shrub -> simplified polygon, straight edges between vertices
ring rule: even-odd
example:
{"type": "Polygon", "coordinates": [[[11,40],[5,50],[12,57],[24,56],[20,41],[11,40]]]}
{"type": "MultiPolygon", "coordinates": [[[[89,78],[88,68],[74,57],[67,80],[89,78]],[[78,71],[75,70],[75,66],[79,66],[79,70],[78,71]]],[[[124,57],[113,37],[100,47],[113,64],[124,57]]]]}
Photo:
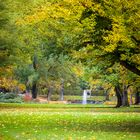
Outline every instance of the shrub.
{"type": "Polygon", "coordinates": [[[31,101],[32,99],[32,98],[29,94],[25,94],[23,98],[24,101],[27,102],[31,101]]]}
{"type": "Polygon", "coordinates": [[[2,99],[1,97],[0,102],[7,103],[22,103],[23,101],[22,97],[17,97],[13,99],[2,99]]]}
{"type": "Polygon", "coordinates": [[[5,93],[0,92],[0,99],[3,98],[4,94],[5,93]]]}
{"type": "Polygon", "coordinates": [[[14,93],[2,93],[1,91],[0,95],[0,99],[13,99],[17,97],[18,96],[14,93]]]}
{"type": "Polygon", "coordinates": [[[23,101],[22,97],[18,96],[14,93],[2,93],[1,91],[0,96],[0,102],[7,103],[22,103],[23,101]]]}
{"type": "Polygon", "coordinates": [[[3,98],[6,99],[13,99],[17,97],[18,96],[14,93],[8,93],[4,94],[3,98]]]}
{"type": "Polygon", "coordinates": [[[59,95],[52,95],[51,98],[52,101],[58,101],[59,99],[59,95]]]}

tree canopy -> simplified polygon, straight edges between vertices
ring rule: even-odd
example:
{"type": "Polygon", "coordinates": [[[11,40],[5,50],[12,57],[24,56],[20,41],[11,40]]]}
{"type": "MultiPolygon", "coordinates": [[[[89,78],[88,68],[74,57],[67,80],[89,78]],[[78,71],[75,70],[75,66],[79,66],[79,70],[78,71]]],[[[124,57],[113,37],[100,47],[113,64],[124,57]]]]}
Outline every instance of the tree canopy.
{"type": "Polygon", "coordinates": [[[36,83],[40,81],[56,80],[65,79],[67,81],[72,81],[73,76],[83,80],[87,80],[90,85],[98,85],[106,87],[115,86],[133,85],[139,89],[140,63],[140,34],[139,30],[140,26],[140,9],[139,11],[140,1],[136,0],[114,0],[110,1],[104,0],[37,0],[30,1],[24,0],[15,0],[11,2],[10,0],[6,0],[1,2],[0,11],[1,18],[0,19],[0,54],[1,62],[0,64],[2,71],[8,66],[17,72],[12,75],[20,81],[25,83],[29,81],[36,81],[36,83]],[[76,69],[80,69],[78,73],[76,69]]]}

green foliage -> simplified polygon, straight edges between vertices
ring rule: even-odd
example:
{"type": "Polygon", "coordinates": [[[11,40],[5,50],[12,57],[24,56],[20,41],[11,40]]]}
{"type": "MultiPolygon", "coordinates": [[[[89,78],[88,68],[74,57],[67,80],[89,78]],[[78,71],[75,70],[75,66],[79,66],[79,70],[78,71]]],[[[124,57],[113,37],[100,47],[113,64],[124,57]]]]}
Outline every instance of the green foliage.
{"type": "Polygon", "coordinates": [[[51,101],[58,101],[60,99],[59,95],[52,95],[51,97],[51,101]]]}
{"type": "Polygon", "coordinates": [[[23,102],[22,97],[18,96],[14,93],[0,93],[0,102],[5,103],[22,103],[23,102]]]}
{"type": "Polygon", "coordinates": [[[0,102],[5,103],[23,103],[23,99],[21,97],[17,97],[13,99],[0,99],[0,102]]]}
{"type": "MultiPolygon", "coordinates": [[[[23,0],[15,0],[11,2],[11,0],[6,0],[4,1],[0,0],[0,66],[12,65],[16,69],[14,75],[11,76],[15,78],[26,85],[36,83],[42,88],[43,87],[47,89],[51,86],[60,89],[64,80],[64,86],[66,89],[68,84],[72,88],[74,84],[78,88],[77,82],[79,77],[84,81],[88,81],[89,85],[85,85],[82,83],[82,87],[88,86],[96,88],[96,87],[101,86],[107,89],[118,84],[133,84],[134,88],[139,87],[139,78],[131,73],[127,71],[127,69],[140,76],[140,51],[139,47],[140,43],[140,33],[138,29],[140,24],[139,15],[140,11],[139,8],[140,2],[137,0],[130,1],[124,0],[101,1],[93,0],[62,0],[51,0],[47,1],[41,0],[35,0],[31,1],[23,0]],[[33,68],[32,63],[32,59],[35,55],[38,60],[35,71],[33,68]],[[78,72],[76,74],[73,70],[75,66],[79,66],[78,72]],[[76,62],[81,61],[84,67],[81,71],[81,64],[76,62]],[[73,61],[71,57],[75,59],[78,61],[73,61]],[[120,65],[126,68],[125,70],[120,65]]],[[[1,72],[0,75],[3,75],[4,71],[1,72]]]]}
{"type": "Polygon", "coordinates": [[[76,84],[77,82],[77,78],[75,74],[72,69],[72,68],[74,65],[73,59],[72,61],[68,56],[64,55],[60,54],[62,55],[51,55],[47,58],[49,59],[44,59],[39,62],[39,64],[38,71],[37,71],[40,77],[39,83],[41,86],[41,82],[43,84],[47,83],[47,85],[48,87],[52,85],[53,82],[53,86],[57,88],[58,89],[60,89],[62,80],[64,80],[64,86],[67,87],[67,85],[71,86],[72,84],[76,84]]]}
{"type": "Polygon", "coordinates": [[[5,30],[5,26],[8,22],[8,16],[9,15],[5,14],[6,10],[6,2],[5,2],[1,0],[0,3],[1,7],[0,5],[0,18],[1,16],[0,21],[0,66],[2,66],[7,63],[8,56],[9,52],[8,47],[9,44],[8,43],[7,38],[4,38],[9,36],[6,36],[10,33],[9,32],[6,28],[5,30]]]}
{"type": "Polygon", "coordinates": [[[89,83],[85,81],[81,80],[80,80],[79,84],[80,84],[81,89],[85,90],[86,89],[90,89],[89,83]]]}
{"type": "Polygon", "coordinates": [[[28,80],[29,76],[33,74],[34,72],[33,68],[31,67],[33,66],[26,65],[22,65],[18,67],[15,69],[15,75],[18,80],[23,83],[26,83],[28,80]]]}
{"type": "Polygon", "coordinates": [[[18,46],[18,41],[15,34],[16,28],[15,24],[12,22],[11,21],[10,13],[9,0],[4,0],[6,1],[0,0],[0,6],[1,4],[0,9],[0,67],[6,66],[13,65],[13,62],[14,64],[16,59],[18,49],[17,44],[18,46]]]}
{"type": "MultiPolygon", "coordinates": [[[[139,47],[139,31],[137,30],[134,31],[134,28],[137,28],[139,21],[135,20],[135,18],[138,18],[139,8],[138,8],[140,3],[136,0],[128,4],[126,1],[113,1],[108,2],[104,1],[101,3],[99,2],[100,6],[100,10],[104,10],[104,14],[99,13],[98,9],[95,14],[96,24],[94,28],[93,36],[88,39],[91,40],[87,42],[87,46],[89,44],[93,45],[93,49],[91,49],[91,51],[93,50],[93,52],[91,56],[92,58],[94,57],[96,59],[93,59],[94,63],[96,64],[104,62],[106,66],[109,65],[113,66],[112,65],[117,62],[124,66],[128,69],[135,73],[139,74],[133,68],[135,67],[139,72],[139,62],[134,62],[136,58],[134,59],[133,59],[136,55],[138,60],[140,51],[138,45],[139,47]],[[130,22],[131,24],[131,29],[130,26],[130,22]],[[134,14],[136,15],[138,16],[134,16],[134,14]]],[[[94,21],[94,18],[88,16],[83,19],[83,20],[87,20],[87,18],[92,18],[94,21]]],[[[92,13],[94,13],[94,7],[92,7],[92,13]]],[[[86,49],[85,47],[85,51],[89,49],[88,48],[86,49]]],[[[87,9],[91,9],[91,7],[89,8],[87,9]]]]}
{"type": "Polygon", "coordinates": [[[17,95],[14,93],[7,93],[3,94],[3,97],[1,98],[6,99],[14,99],[17,95]]]}
{"type": "Polygon", "coordinates": [[[4,93],[0,92],[0,98],[3,98],[4,93]]]}

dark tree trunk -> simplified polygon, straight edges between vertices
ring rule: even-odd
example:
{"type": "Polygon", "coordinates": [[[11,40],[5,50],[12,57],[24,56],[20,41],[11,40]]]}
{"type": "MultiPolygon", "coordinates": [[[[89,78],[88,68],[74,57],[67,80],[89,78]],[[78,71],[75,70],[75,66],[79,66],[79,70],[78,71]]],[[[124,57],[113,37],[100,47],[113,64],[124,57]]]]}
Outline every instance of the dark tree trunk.
{"type": "Polygon", "coordinates": [[[140,76],[140,71],[135,65],[131,64],[126,61],[124,61],[120,60],[120,64],[126,68],[127,69],[136,74],[140,76]]]}
{"type": "Polygon", "coordinates": [[[60,97],[60,101],[63,101],[64,99],[64,79],[63,81],[62,79],[61,84],[60,97]]]}
{"type": "Polygon", "coordinates": [[[123,92],[122,105],[123,106],[131,106],[129,105],[128,96],[127,87],[128,86],[124,85],[123,92]]]}
{"type": "Polygon", "coordinates": [[[32,98],[35,99],[37,98],[37,87],[36,83],[33,83],[32,88],[32,98]]]}
{"type": "Polygon", "coordinates": [[[135,95],[135,103],[134,104],[136,105],[140,103],[140,98],[138,90],[135,95]]]}
{"type": "Polygon", "coordinates": [[[117,99],[117,103],[116,107],[118,107],[122,106],[122,96],[121,91],[119,86],[115,86],[115,90],[117,99]]]}
{"type": "MultiPolygon", "coordinates": [[[[33,81],[32,88],[32,98],[35,99],[37,98],[37,81],[33,81]]],[[[37,57],[38,56],[34,55],[33,60],[33,67],[36,72],[37,70],[37,57]]]]}

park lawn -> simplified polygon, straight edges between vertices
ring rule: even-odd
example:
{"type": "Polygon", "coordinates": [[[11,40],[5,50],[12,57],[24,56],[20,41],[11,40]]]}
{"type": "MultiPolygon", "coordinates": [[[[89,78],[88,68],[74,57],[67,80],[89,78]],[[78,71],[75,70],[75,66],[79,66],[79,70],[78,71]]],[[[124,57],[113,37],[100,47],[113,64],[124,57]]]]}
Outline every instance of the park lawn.
{"type": "Polygon", "coordinates": [[[100,105],[59,105],[35,104],[0,104],[0,140],[133,140],[140,140],[140,108],[135,106],[128,108],[123,108],[117,109],[110,106],[100,105]]]}

